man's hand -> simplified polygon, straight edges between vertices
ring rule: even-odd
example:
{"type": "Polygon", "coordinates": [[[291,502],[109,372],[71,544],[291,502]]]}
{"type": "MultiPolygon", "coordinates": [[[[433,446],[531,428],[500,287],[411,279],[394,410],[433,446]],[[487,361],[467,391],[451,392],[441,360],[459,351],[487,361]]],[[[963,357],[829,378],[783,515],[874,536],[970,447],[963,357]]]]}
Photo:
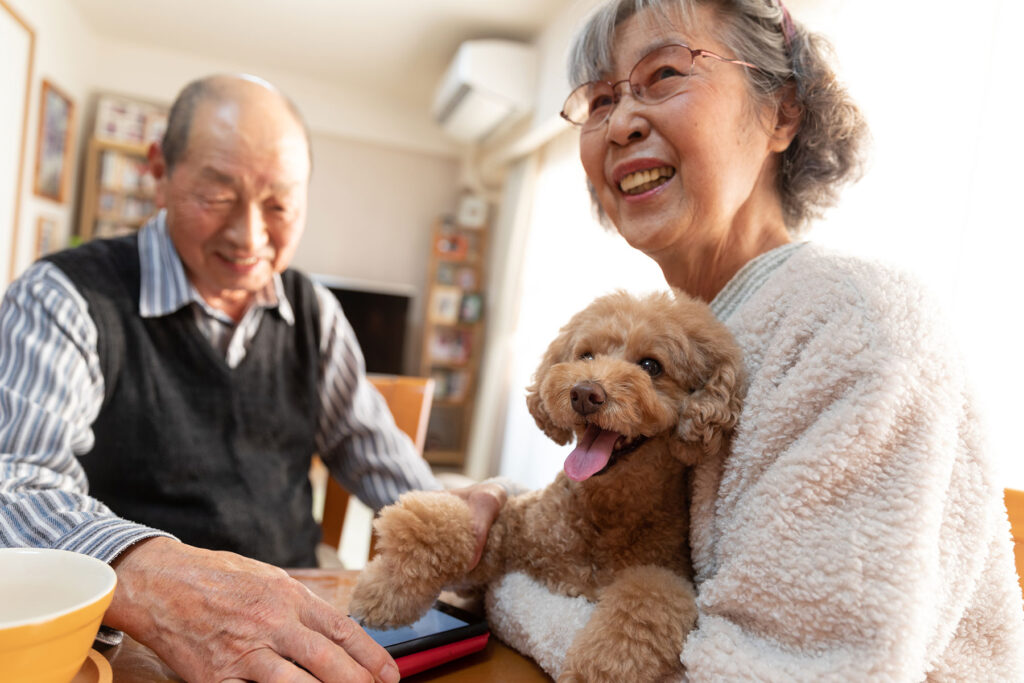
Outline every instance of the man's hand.
{"type": "Polygon", "coordinates": [[[489,531],[508,497],[506,490],[500,484],[484,482],[466,487],[452,490],[448,492],[465,500],[471,511],[473,522],[473,529],[477,543],[475,553],[469,569],[476,567],[483,553],[489,531]]]}
{"type": "Polygon", "coordinates": [[[119,582],[103,624],[123,631],[155,651],[175,671],[188,681],[378,681],[392,683],[400,679],[392,658],[356,624],[278,568],[231,553],[202,550],[166,537],[148,539],[134,546],[113,563],[119,582]]]}

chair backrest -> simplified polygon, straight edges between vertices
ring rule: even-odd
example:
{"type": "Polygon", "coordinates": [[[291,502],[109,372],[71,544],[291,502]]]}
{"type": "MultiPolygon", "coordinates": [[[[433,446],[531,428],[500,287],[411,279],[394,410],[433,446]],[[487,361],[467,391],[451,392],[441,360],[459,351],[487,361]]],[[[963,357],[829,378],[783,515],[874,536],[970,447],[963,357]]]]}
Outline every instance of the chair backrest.
{"type": "Polygon", "coordinates": [[[1015,561],[1019,582],[1022,588],[1022,595],[1024,595],[1024,491],[1005,489],[1004,498],[1011,526],[1011,531],[1014,542],[1015,561]]]}
{"type": "Polygon", "coordinates": [[[434,389],[434,380],[430,378],[372,374],[367,376],[371,382],[383,396],[396,422],[396,426],[411,438],[418,451],[422,454],[426,436],[434,389]]]}
{"type": "MultiPolygon", "coordinates": [[[[397,427],[410,437],[418,451],[422,454],[433,396],[434,382],[432,378],[372,374],[367,377],[384,398],[393,416],[397,427]]],[[[339,547],[345,514],[348,505],[349,493],[332,477],[328,477],[326,488],[321,526],[323,535],[322,542],[336,549],[339,547]]]]}

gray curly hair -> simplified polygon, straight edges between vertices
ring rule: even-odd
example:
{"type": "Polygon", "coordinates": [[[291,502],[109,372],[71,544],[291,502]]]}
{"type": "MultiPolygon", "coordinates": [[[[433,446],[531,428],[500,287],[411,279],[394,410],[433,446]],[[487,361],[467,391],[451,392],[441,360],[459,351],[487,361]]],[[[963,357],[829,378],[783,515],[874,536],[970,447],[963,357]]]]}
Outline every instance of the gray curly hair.
{"type": "MultiPolygon", "coordinates": [[[[617,26],[632,16],[649,11],[652,19],[670,21],[675,17],[692,20],[696,6],[709,6],[722,21],[710,27],[713,37],[731,50],[734,58],[757,65],[758,69],[746,69],[748,88],[753,105],[782,106],[782,89],[792,83],[802,120],[796,136],[782,156],[776,183],[787,228],[796,235],[836,202],[842,186],[861,177],[869,135],[865,119],[843,85],[839,83],[831,66],[832,48],[826,39],[792,20],[777,0],[611,0],[592,15],[575,38],[569,57],[569,79],[573,88],[611,72],[617,26]]],[[[591,186],[591,194],[602,222],[607,222],[591,186]]]]}

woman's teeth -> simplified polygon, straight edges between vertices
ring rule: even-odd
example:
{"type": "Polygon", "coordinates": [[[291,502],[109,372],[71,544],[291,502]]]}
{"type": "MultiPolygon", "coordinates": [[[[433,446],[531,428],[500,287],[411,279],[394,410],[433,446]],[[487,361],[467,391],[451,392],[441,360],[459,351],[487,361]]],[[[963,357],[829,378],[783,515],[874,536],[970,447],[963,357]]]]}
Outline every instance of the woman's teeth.
{"type": "Polygon", "coordinates": [[[234,264],[246,266],[247,265],[253,265],[257,263],[259,259],[257,256],[253,256],[242,258],[236,258],[225,256],[226,260],[234,264]]]}
{"type": "Polygon", "coordinates": [[[675,169],[669,166],[664,166],[631,173],[624,177],[619,183],[620,188],[626,195],[634,195],[643,193],[665,182],[675,175],[675,169]]]}

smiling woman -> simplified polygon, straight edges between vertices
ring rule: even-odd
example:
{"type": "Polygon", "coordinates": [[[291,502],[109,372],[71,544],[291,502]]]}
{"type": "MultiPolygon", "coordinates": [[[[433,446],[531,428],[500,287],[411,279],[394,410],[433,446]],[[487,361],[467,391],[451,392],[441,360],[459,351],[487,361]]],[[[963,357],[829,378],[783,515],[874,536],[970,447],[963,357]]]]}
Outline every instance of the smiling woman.
{"type": "MultiPolygon", "coordinates": [[[[799,68],[822,45],[775,0],[612,0],[585,23],[575,44],[572,88],[594,80],[621,84],[647,56],[668,44],[681,44],[753,66],[704,59],[683,76],[679,67],[651,70],[661,78],[685,78],[686,85],[658,102],[618,87],[590,100],[587,111],[609,111],[599,127],[580,127],[579,154],[596,203],[617,232],[658,266],[667,283],[706,299],[740,342],[750,380],[729,455],[698,461],[693,478],[690,535],[700,620],[679,655],[690,679],[817,680],[822,678],[918,680],[933,677],[1019,679],[1024,642],[1001,497],[964,365],[951,342],[941,309],[915,279],[887,265],[795,241],[803,220],[825,205],[843,180],[856,175],[863,129],[838,80],[828,71],[799,68]],[[804,143],[821,151],[821,134],[841,152],[825,170],[799,151],[804,143]],[[844,106],[824,109],[846,123],[821,127],[814,110],[823,95],[844,106]],[[775,88],[765,91],[760,74],[790,65],[775,88]],[[956,636],[939,642],[931,636],[935,628],[956,636]],[[795,191],[810,179],[818,190],[795,191]],[[922,515],[937,521],[923,529],[922,515]]],[[[528,635],[528,643],[550,643],[564,623],[598,617],[578,602],[559,601],[550,632],[517,605],[558,598],[517,584],[497,592],[491,610],[502,638],[528,635]]],[[[579,265],[562,269],[586,285],[603,286],[618,259],[596,260],[585,237],[557,256],[579,265]]],[[[571,654],[544,651],[545,667],[556,677],[571,654]]],[[[900,229],[875,205],[868,219],[890,231],[900,229]]],[[[546,225],[537,248],[550,249],[559,225],[546,225]]],[[[542,292],[555,290],[550,279],[529,284],[542,292]]]]}

